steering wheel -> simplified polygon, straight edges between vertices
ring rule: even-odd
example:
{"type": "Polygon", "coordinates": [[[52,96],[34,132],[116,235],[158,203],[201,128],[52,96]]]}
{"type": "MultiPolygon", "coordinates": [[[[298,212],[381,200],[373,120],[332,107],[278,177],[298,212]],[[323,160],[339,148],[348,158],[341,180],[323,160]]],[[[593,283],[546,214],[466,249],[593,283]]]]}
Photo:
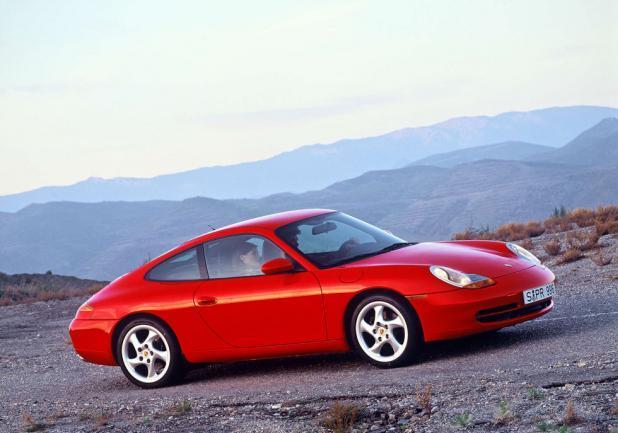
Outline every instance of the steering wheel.
{"type": "Polygon", "coordinates": [[[356,238],[351,238],[343,243],[340,247],[337,252],[340,257],[344,256],[355,247],[361,244],[359,242],[356,238]]]}

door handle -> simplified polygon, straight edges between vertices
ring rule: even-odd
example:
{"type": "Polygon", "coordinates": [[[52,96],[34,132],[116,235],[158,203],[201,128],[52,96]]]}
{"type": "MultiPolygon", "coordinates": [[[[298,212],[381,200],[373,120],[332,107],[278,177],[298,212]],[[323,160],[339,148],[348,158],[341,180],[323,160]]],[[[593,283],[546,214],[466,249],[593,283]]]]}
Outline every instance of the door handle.
{"type": "Polygon", "coordinates": [[[197,305],[202,306],[206,306],[213,305],[217,303],[217,299],[214,297],[205,296],[203,297],[198,297],[196,300],[197,305]]]}

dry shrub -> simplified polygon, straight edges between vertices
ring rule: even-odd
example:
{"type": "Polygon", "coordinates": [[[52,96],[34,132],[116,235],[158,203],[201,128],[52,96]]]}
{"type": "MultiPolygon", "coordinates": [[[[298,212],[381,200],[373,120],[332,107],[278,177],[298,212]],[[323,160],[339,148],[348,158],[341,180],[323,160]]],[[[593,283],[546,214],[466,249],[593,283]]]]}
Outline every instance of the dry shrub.
{"type": "Polygon", "coordinates": [[[572,230],[574,228],[572,223],[570,221],[566,220],[562,220],[558,225],[559,230],[560,232],[564,232],[572,230]]]}
{"type": "Polygon", "coordinates": [[[545,231],[544,225],[540,222],[536,221],[531,221],[527,223],[526,227],[526,231],[528,235],[528,237],[536,237],[541,235],[546,232],[545,231]]]}
{"type": "Polygon", "coordinates": [[[527,223],[512,223],[501,225],[495,230],[493,238],[497,240],[508,241],[515,241],[538,236],[544,233],[545,229],[541,223],[536,221],[531,221],[527,223]]]}
{"type": "Polygon", "coordinates": [[[548,218],[543,223],[546,230],[546,231],[554,233],[560,231],[556,228],[558,228],[560,221],[562,221],[562,218],[557,216],[553,216],[548,218]]]}
{"type": "Polygon", "coordinates": [[[453,235],[451,239],[458,240],[498,240],[508,242],[521,240],[539,236],[546,231],[542,223],[537,221],[531,221],[527,223],[511,223],[500,225],[495,231],[491,231],[488,227],[478,229],[472,228],[467,228],[462,232],[458,232],[453,235]]]}
{"type": "Polygon", "coordinates": [[[31,414],[27,412],[23,412],[21,416],[23,426],[25,431],[29,432],[33,432],[42,430],[48,427],[47,425],[38,422],[33,418],[31,414]]]}
{"type": "Polygon", "coordinates": [[[571,248],[578,249],[582,251],[586,251],[598,247],[598,243],[599,237],[596,231],[584,232],[586,231],[574,231],[567,233],[566,239],[567,245],[571,248]]]}
{"type": "Polygon", "coordinates": [[[344,433],[350,431],[357,419],[359,411],[358,407],[353,404],[343,404],[337,401],[329,409],[326,413],[323,420],[323,426],[331,430],[336,433],[344,433]]]}
{"type": "Polygon", "coordinates": [[[518,223],[510,223],[499,226],[494,233],[494,239],[505,241],[509,241],[520,240],[525,238],[524,224],[518,223]]]}
{"type": "Polygon", "coordinates": [[[582,258],[583,256],[582,251],[577,248],[568,248],[562,255],[560,261],[560,263],[566,263],[573,262],[582,258]]]}
{"type": "Polygon", "coordinates": [[[577,228],[590,227],[594,226],[597,234],[618,233],[618,206],[600,206],[595,209],[587,209],[579,208],[568,212],[564,209],[541,222],[537,221],[531,221],[527,223],[512,223],[504,224],[492,231],[487,227],[478,229],[468,228],[462,232],[455,233],[452,238],[456,240],[468,240],[472,239],[489,240],[516,241],[538,236],[547,232],[551,233],[566,232],[577,228]]]}
{"type": "Polygon", "coordinates": [[[457,232],[452,235],[452,239],[455,240],[466,240],[477,239],[476,237],[476,233],[473,228],[468,228],[461,232],[457,232]]]}
{"type": "Polygon", "coordinates": [[[596,219],[595,211],[591,209],[577,208],[567,213],[565,217],[567,218],[569,222],[576,224],[577,226],[581,228],[593,226],[595,223],[595,217],[596,219]]]}
{"type": "Polygon", "coordinates": [[[618,206],[612,205],[607,206],[599,206],[595,211],[595,221],[600,222],[618,222],[618,206]]]}
{"type": "Polygon", "coordinates": [[[595,209],[586,209],[580,208],[567,212],[563,215],[555,215],[545,220],[544,225],[547,230],[553,232],[563,232],[573,229],[574,225],[581,228],[595,226],[596,231],[601,236],[608,233],[618,233],[618,206],[611,205],[609,206],[600,206],[595,209]]]}
{"type": "Polygon", "coordinates": [[[417,388],[416,395],[416,399],[419,405],[425,413],[429,416],[431,416],[431,410],[432,384],[427,384],[421,389],[417,388]]]}
{"type": "Polygon", "coordinates": [[[614,234],[618,233],[618,221],[613,221],[599,222],[598,220],[595,224],[595,232],[600,236],[608,234],[614,234]]]}
{"type": "Polygon", "coordinates": [[[605,266],[611,263],[612,261],[612,257],[604,255],[601,249],[599,249],[596,254],[595,254],[590,257],[593,262],[599,266],[605,266]]]}
{"type": "Polygon", "coordinates": [[[565,425],[572,425],[578,422],[578,417],[576,414],[574,409],[574,405],[572,400],[568,400],[566,405],[565,412],[564,420],[563,421],[565,425]]]}
{"type": "Polygon", "coordinates": [[[562,250],[560,241],[557,239],[553,239],[546,242],[543,246],[543,248],[546,253],[551,256],[556,256],[560,254],[562,250]]]}
{"type": "Polygon", "coordinates": [[[478,229],[474,228],[467,228],[462,232],[458,232],[452,235],[452,240],[490,240],[494,239],[494,233],[487,228],[478,229]]]}

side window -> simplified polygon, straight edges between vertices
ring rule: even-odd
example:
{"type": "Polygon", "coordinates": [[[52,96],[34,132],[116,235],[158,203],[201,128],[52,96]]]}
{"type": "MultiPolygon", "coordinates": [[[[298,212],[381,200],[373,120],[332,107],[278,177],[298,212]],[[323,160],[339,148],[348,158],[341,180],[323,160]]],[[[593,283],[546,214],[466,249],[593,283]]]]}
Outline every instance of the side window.
{"type": "Polygon", "coordinates": [[[148,279],[158,281],[176,281],[197,280],[201,279],[197,248],[192,248],[170,258],[151,269],[147,275],[148,279]]]}
{"type": "Polygon", "coordinates": [[[264,275],[261,271],[261,266],[265,263],[273,259],[286,257],[286,255],[282,250],[269,240],[257,235],[236,235],[210,241],[204,244],[204,252],[209,278],[226,278],[264,275]]]}

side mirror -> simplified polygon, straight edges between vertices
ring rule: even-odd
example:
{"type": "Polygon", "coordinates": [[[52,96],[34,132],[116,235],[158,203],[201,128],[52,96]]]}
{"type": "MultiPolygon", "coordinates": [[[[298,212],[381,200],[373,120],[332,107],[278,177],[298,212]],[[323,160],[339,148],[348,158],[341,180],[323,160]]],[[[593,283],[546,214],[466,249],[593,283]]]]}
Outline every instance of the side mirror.
{"type": "Polygon", "coordinates": [[[267,262],[262,265],[261,270],[263,274],[268,275],[289,272],[293,271],[295,266],[289,259],[283,258],[277,258],[271,260],[267,262]]]}

